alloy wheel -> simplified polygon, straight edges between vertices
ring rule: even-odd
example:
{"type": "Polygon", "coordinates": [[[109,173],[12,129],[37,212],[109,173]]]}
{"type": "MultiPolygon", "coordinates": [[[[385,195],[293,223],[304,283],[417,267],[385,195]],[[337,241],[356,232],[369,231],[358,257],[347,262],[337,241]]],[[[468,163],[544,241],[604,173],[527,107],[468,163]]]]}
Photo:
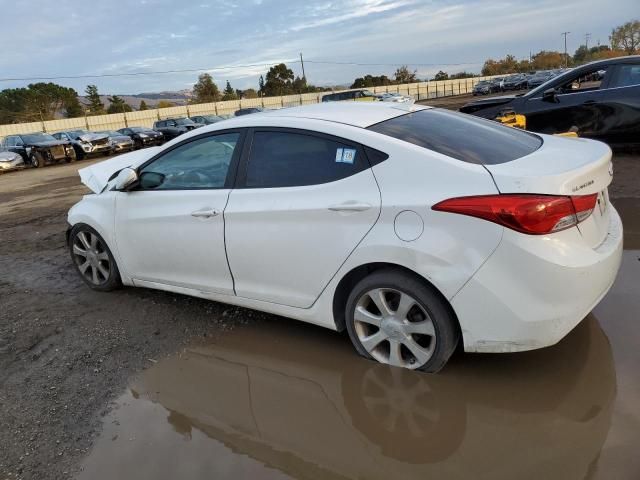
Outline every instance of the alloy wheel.
{"type": "Polygon", "coordinates": [[[401,367],[412,369],[420,368],[428,362],[434,354],[436,345],[436,333],[433,321],[426,310],[411,296],[404,292],[398,290],[385,288],[376,288],[366,292],[357,301],[354,313],[354,329],[359,341],[367,352],[379,362],[401,367]]]}
{"type": "Polygon", "coordinates": [[[81,275],[92,284],[98,286],[107,282],[110,276],[112,267],[110,258],[105,246],[99,237],[95,234],[89,231],[79,231],[73,239],[72,247],[73,257],[77,267],[81,275]]]}

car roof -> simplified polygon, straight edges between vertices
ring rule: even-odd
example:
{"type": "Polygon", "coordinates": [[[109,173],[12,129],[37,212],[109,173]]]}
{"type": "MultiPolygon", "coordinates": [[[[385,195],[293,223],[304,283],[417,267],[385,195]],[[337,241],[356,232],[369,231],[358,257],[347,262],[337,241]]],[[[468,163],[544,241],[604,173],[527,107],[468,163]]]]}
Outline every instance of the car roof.
{"type": "Polygon", "coordinates": [[[225,125],[241,127],[250,125],[256,118],[275,117],[300,118],[319,120],[350,125],[363,128],[403,115],[409,112],[431,108],[426,106],[411,104],[400,105],[387,102],[350,102],[322,103],[267,111],[225,120],[225,125]]]}

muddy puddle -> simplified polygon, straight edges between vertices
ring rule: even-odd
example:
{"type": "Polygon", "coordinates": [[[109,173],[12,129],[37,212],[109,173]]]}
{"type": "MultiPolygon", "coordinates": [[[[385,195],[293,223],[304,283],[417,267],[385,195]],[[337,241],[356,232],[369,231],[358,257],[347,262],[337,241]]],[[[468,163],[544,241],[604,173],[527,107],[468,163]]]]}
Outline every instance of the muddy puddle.
{"type": "MultiPolygon", "coordinates": [[[[194,346],[154,364],[133,381],[104,422],[103,432],[83,464],[80,479],[273,479],[425,479],[640,479],[640,372],[640,250],[625,250],[620,276],[604,301],[558,345],[537,351],[515,354],[458,354],[441,374],[431,375],[387,367],[356,357],[345,335],[278,318],[237,329],[211,344],[194,346]]],[[[627,247],[640,248],[640,229],[627,218],[638,218],[637,201],[616,202],[631,235],[627,247]]]]}

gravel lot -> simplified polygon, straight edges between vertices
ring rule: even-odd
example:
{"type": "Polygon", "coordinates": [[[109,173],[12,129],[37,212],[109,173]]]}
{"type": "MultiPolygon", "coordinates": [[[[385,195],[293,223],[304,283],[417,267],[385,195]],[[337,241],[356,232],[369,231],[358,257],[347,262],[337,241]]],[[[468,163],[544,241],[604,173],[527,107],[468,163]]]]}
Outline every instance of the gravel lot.
{"type": "MultiPolygon", "coordinates": [[[[109,294],[94,292],[86,287],[73,271],[65,245],[66,211],[88,191],[78,182],[77,169],[91,162],[19,171],[0,176],[0,351],[0,479],[72,478],[77,472],[78,466],[100,432],[101,418],[110,411],[110,402],[120,395],[131,377],[187,345],[222,335],[229,330],[245,324],[263,321],[269,316],[212,302],[166,293],[140,289],[125,289],[109,294]]],[[[610,191],[614,202],[640,198],[640,157],[628,155],[617,155],[614,162],[616,175],[610,191]]],[[[632,228],[638,229],[636,202],[631,202],[626,215],[635,219],[632,228]]]]}

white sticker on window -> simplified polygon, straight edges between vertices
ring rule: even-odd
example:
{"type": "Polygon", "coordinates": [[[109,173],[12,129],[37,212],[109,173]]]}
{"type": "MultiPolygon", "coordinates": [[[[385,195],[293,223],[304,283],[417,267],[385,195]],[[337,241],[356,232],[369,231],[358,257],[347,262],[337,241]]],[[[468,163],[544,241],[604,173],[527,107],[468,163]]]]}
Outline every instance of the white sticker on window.
{"type": "Polygon", "coordinates": [[[342,162],[343,152],[344,149],[342,148],[338,148],[336,151],[336,153],[335,162],[338,163],[342,162]]]}
{"type": "Polygon", "coordinates": [[[356,151],[355,149],[350,149],[344,148],[346,149],[341,149],[343,150],[342,157],[342,162],[345,163],[353,164],[355,159],[356,151]]]}

